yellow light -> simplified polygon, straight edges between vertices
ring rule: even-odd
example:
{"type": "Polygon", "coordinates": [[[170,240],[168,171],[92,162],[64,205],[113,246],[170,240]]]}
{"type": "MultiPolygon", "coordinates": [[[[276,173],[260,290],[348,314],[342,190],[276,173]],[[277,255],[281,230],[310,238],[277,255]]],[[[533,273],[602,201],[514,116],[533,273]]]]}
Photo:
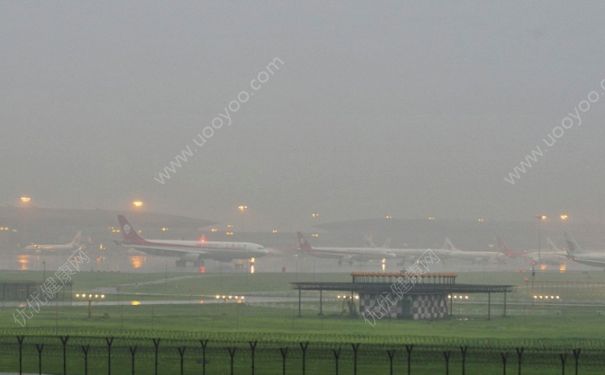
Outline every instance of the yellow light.
{"type": "Polygon", "coordinates": [[[214,227],[209,230],[213,233],[214,233],[218,232],[218,228],[217,228],[214,227]]]}
{"type": "Polygon", "coordinates": [[[274,228],[272,231],[273,234],[277,234],[278,232],[278,230],[274,228]]]}
{"type": "Polygon", "coordinates": [[[314,238],[319,238],[319,234],[317,233],[313,233],[311,236],[314,238]]]}
{"type": "Polygon", "coordinates": [[[133,306],[137,306],[141,305],[141,302],[137,300],[134,300],[130,302],[130,305],[133,306]]]}
{"type": "Polygon", "coordinates": [[[101,296],[101,299],[104,299],[105,297],[105,296],[103,293],[101,296]]]}
{"type": "Polygon", "coordinates": [[[32,199],[30,196],[22,196],[19,198],[21,203],[26,204],[30,203],[32,199]]]}
{"type": "Polygon", "coordinates": [[[132,202],[132,204],[135,208],[139,208],[143,207],[144,204],[143,201],[139,200],[136,200],[132,202]]]}
{"type": "Polygon", "coordinates": [[[215,297],[216,299],[220,299],[220,295],[216,295],[215,297]]]}
{"type": "Polygon", "coordinates": [[[168,228],[164,227],[163,228],[162,226],[161,231],[164,232],[168,231],[168,228]]]}
{"type": "Polygon", "coordinates": [[[561,214],[560,217],[561,221],[567,221],[569,219],[569,215],[565,213],[561,214]]]}
{"type": "Polygon", "coordinates": [[[549,217],[543,214],[542,215],[538,215],[537,218],[541,221],[546,221],[548,218],[549,217]]]}
{"type": "Polygon", "coordinates": [[[246,205],[239,205],[238,208],[239,211],[243,213],[248,209],[248,206],[246,205]]]}
{"type": "Polygon", "coordinates": [[[78,298],[81,296],[78,294],[76,294],[75,297],[78,298]]]}
{"type": "Polygon", "coordinates": [[[316,219],[320,217],[320,214],[316,212],[315,212],[311,214],[312,218],[316,219]]]}

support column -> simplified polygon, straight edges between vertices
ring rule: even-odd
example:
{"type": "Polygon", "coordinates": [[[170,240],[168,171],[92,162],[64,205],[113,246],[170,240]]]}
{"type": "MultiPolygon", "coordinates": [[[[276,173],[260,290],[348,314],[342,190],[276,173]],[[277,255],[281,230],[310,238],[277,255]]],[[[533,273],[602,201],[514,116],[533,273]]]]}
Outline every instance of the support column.
{"type": "Polygon", "coordinates": [[[299,286],[298,293],[298,317],[301,317],[301,290],[299,286]]]}
{"type": "Polygon", "coordinates": [[[319,315],[322,316],[323,316],[323,291],[321,288],[319,291],[319,315]]]}
{"type": "Polygon", "coordinates": [[[491,320],[491,292],[488,292],[488,320],[491,320]]]}

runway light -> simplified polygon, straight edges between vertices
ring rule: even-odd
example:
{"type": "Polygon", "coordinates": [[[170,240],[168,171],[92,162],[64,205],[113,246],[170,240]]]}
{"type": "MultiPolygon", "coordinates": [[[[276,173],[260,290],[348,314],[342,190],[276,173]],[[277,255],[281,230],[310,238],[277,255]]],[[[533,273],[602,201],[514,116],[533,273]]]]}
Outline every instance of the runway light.
{"type": "Polygon", "coordinates": [[[31,202],[32,198],[29,196],[21,196],[19,199],[22,204],[29,204],[31,202]]]}
{"type": "Polygon", "coordinates": [[[313,233],[311,236],[314,238],[319,238],[319,234],[317,233],[313,233]]]}
{"type": "Polygon", "coordinates": [[[139,208],[143,207],[144,204],[143,201],[139,200],[134,200],[132,203],[132,204],[135,208],[139,208]]]}
{"type": "Polygon", "coordinates": [[[141,305],[141,302],[137,300],[134,300],[130,302],[130,305],[133,306],[137,306],[141,305]]]}
{"type": "Polygon", "coordinates": [[[278,230],[274,228],[273,230],[272,228],[272,233],[275,234],[279,233],[278,232],[278,230]]]}
{"type": "Polygon", "coordinates": [[[215,297],[217,300],[220,299],[220,295],[216,295],[215,297]]]}
{"type": "Polygon", "coordinates": [[[312,218],[314,219],[318,219],[320,216],[321,215],[317,212],[315,212],[311,214],[312,218]]]}
{"type": "Polygon", "coordinates": [[[569,219],[569,215],[565,213],[561,213],[563,214],[560,214],[560,220],[565,222],[566,221],[569,219]]]}
{"type": "Polygon", "coordinates": [[[239,205],[238,208],[239,211],[243,213],[247,211],[248,207],[247,205],[239,205]]]}
{"type": "Polygon", "coordinates": [[[209,230],[213,233],[214,233],[218,232],[218,228],[213,227],[209,230]]]}
{"type": "Polygon", "coordinates": [[[391,220],[392,218],[392,216],[390,215],[385,215],[385,220],[391,220]]]}

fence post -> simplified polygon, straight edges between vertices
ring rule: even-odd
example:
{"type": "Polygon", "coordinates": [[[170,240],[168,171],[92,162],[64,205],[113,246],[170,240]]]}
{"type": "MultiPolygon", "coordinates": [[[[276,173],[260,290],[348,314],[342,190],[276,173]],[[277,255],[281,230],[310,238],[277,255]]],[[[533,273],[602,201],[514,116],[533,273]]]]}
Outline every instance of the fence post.
{"type": "Polygon", "coordinates": [[[575,349],[574,348],[572,352],[574,357],[575,363],[575,375],[578,375],[579,365],[579,359],[581,351],[580,347],[575,349]]]}
{"type": "Polygon", "coordinates": [[[302,375],[305,375],[306,373],[306,353],[309,343],[307,342],[301,342],[299,343],[302,353],[302,375]]]}
{"type": "Polygon", "coordinates": [[[108,375],[111,375],[111,350],[114,338],[112,337],[106,337],[105,340],[106,340],[107,348],[107,355],[108,355],[107,359],[108,371],[108,375]]]}
{"type": "Polygon", "coordinates": [[[353,354],[353,375],[357,375],[357,369],[358,355],[358,351],[360,344],[358,343],[352,343],[351,346],[352,346],[353,354]]]}
{"type": "Polygon", "coordinates": [[[67,343],[69,339],[69,336],[60,336],[60,339],[62,344],[63,364],[63,375],[66,375],[67,373],[66,368],[67,364],[66,355],[66,351],[67,343]]]}
{"type": "Polygon", "coordinates": [[[23,336],[16,336],[18,343],[18,354],[19,370],[19,374],[21,375],[22,373],[22,356],[23,342],[25,337],[23,336]]]}
{"type": "Polygon", "coordinates": [[[177,348],[180,358],[180,374],[183,375],[184,373],[184,356],[186,349],[186,347],[184,346],[177,348]]]}
{"type": "Polygon", "coordinates": [[[335,361],[335,375],[339,375],[339,359],[341,351],[341,348],[339,347],[336,349],[332,349],[335,361]]]}
{"type": "Polygon", "coordinates": [[[565,370],[567,354],[565,353],[560,353],[559,355],[561,363],[561,371],[562,375],[565,375],[565,370]]]}
{"type": "Polygon", "coordinates": [[[507,361],[508,353],[506,352],[501,352],[500,354],[501,356],[503,368],[503,375],[506,375],[507,369],[507,361]]]}
{"type": "Polygon", "coordinates": [[[39,375],[43,374],[42,373],[42,353],[44,346],[44,344],[35,344],[38,355],[38,371],[39,375]]]}
{"type": "Polygon", "coordinates": [[[285,375],[286,373],[286,358],[288,353],[288,349],[286,346],[285,348],[281,348],[279,349],[282,357],[282,375],[285,375]]]}
{"type": "Polygon", "coordinates": [[[135,359],[137,348],[136,344],[135,346],[129,346],[129,350],[131,357],[131,375],[135,375],[135,359]]]}
{"type": "Polygon", "coordinates": [[[208,342],[207,338],[206,340],[200,340],[200,342],[202,349],[202,375],[206,375],[206,351],[208,343],[208,342]]]}
{"type": "Polygon", "coordinates": [[[159,346],[161,338],[154,339],[156,338],[152,339],[154,347],[154,374],[157,375],[158,375],[158,364],[159,346]]]}
{"type": "Polygon", "coordinates": [[[460,349],[462,357],[462,375],[465,375],[466,373],[466,358],[468,347],[469,346],[460,346],[460,349]]]}
{"type": "Polygon", "coordinates": [[[88,354],[90,347],[89,345],[81,345],[81,349],[83,353],[84,357],[84,375],[88,375],[88,354]]]}
{"type": "Polygon", "coordinates": [[[445,374],[448,375],[449,375],[449,364],[451,353],[450,351],[444,351],[443,354],[445,362],[445,374]]]}
{"type": "Polygon", "coordinates": [[[251,374],[254,375],[255,375],[255,350],[257,345],[257,341],[250,341],[249,344],[251,352],[251,374]]]}
{"type": "Polygon", "coordinates": [[[393,375],[393,358],[395,354],[395,350],[387,350],[387,355],[389,359],[389,374],[392,375],[393,375]]]}
{"type": "Polygon", "coordinates": [[[405,347],[407,354],[407,374],[410,375],[411,373],[411,356],[414,345],[405,345],[405,347]]]}
{"type": "Polygon", "coordinates": [[[237,348],[233,347],[234,348],[227,348],[230,358],[230,374],[233,375],[234,375],[234,358],[237,348]]]}
{"type": "Polygon", "coordinates": [[[518,375],[521,375],[522,371],[522,357],[524,352],[524,348],[522,347],[517,347],[516,349],[518,365],[518,375]]]}

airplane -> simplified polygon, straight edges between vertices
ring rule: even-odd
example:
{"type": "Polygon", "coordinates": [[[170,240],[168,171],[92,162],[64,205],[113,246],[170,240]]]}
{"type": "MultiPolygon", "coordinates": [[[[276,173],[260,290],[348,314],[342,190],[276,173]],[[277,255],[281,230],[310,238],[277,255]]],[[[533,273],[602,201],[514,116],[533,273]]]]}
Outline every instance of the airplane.
{"type": "Polygon", "coordinates": [[[396,256],[390,249],[377,247],[314,247],[306,240],[301,232],[297,232],[298,242],[298,250],[303,254],[321,258],[338,259],[340,265],[344,260],[351,264],[355,261],[362,261],[379,260],[383,261],[389,258],[395,258],[396,256]]]}
{"type": "Polygon", "coordinates": [[[546,239],[548,245],[548,249],[534,250],[536,249],[522,250],[512,250],[506,245],[502,239],[498,238],[498,250],[506,256],[510,258],[522,258],[527,260],[532,266],[539,265],[547,265],[560,266],[565,263],[567,256],[566,252],[558,248],[550,238],[546,239]]]}
{"type": "Polygon", "coordinates": [[[32,252],[38,254],[48,254],[66,252],[72,252],[82,248],[81,239],[81,231],[78,231],[71,242],[64,244],[39,244],[35,243],[27,246],[21,251],[25,252],[32,252]]]}
{"type": "Polygon", "coordinates": [[[450,239],[446,237],[444,244],[441,249],[433,249],[432,251],[440,258],[451,259],[470,262],[473,263],[485,263],[492,261],[503,262],[505,255],[494,251],[479,251],[463,250],[456,248],[450,239]]]}
{"type": "Polygon", "coordinates": [[[197,267],[203,267],[205,259],[223,262],[230,262],[234,260],[249,259],[252,263],[255,258],[264,256],[269,254],[269,250],[263,246],[258,244],[246,242],[208,241],[204,239],[195,241],[189,240],[163,240],[145,239],[140,236],[134,228],[123,215],[118,215],[118,220],[121,230],[123,241],[116,241],[120,246],[134,250],[148,255],[155,256],[177,257],[176,264],[177,267],[185,267],[189,261],[197,267]]]}
{"type": "Polygon", "coordinates": [[[600,267],[605,268],[605,251],[597,251],[593,250],[587,251],[583,250],[574,239],[570,237],[566,232],[564,235],[566,240],[567,246],[567,254],[568,258],[577,263],[595,267],[600,267]]]}

